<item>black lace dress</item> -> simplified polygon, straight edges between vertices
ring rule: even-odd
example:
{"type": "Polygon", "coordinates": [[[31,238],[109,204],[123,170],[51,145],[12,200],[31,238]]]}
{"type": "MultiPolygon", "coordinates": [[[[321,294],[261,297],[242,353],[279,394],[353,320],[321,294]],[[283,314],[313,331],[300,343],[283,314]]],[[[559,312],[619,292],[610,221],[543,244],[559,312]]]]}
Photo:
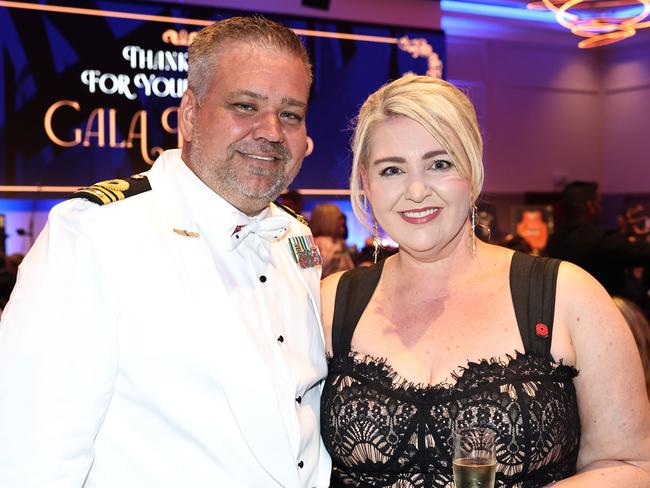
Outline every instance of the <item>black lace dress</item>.
{"type": "Polygon", "coordinates": [[[505,361],[487,360],[467,365],[452,383],[427,386],[414,385],[400,378],[384,360],[350,351],[351,339],[358,321],[378,283],[383,263],[370,268],[359,268],[343,275],[337,289],[332,336],[334,349],[322,397],[321,416],[323,441],[333,460],[332,487],[373,487],[420,488],[453,486],[451,434],[453,430],[471,426],[484,426],[495,430],[497,445],[497,487],[541,487],[575,473],[580,440],[580,425],[573,379],[577,374],[575,368],[553,361],[550,352],[558,261],[516,253],[511,264],[510,283],[516,314],[526,353],[515,352],[505,361]]]}

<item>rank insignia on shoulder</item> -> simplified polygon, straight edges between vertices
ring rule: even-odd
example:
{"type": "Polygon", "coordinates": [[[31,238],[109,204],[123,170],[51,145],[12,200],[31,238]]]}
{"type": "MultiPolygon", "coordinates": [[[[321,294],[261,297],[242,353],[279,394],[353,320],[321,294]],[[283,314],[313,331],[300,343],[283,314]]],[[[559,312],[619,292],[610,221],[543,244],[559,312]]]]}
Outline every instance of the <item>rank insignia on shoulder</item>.
{"type": "Polygon", "coordinates": [[[288,238],[294,258],[301,268],[305,269],[314,267],[322,264],[322,258],[312,235],[302,235],[288,238]]]}
{"type": "Polygon", "coordinates": [[[104,205],[118,201],[151,190],[151,186],[148,179],[145,175],[138,174],[130,177],[126,180],[122,179],[116,179],[103,181],[81,189],[73,193],[70,198],[83,198],[100,205],[104,205]]]}
{"type": "Polygon", "coordinates": [[[308,226],[309,226],[309,224],[307,220],[301,215],[297,213],[290,208],[276,201],[274,204],[287,213],[291,216],[298,220],[301,224],[308,226]]]}

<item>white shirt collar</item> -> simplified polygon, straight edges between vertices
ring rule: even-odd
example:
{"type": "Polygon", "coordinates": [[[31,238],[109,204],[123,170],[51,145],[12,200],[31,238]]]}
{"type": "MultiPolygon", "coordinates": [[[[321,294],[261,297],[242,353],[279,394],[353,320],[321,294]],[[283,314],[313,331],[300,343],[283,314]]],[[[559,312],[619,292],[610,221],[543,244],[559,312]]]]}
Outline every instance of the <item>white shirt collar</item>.
{"type": "Polygon", "coordinates": [[[271,204],[254,217],[247,216],[206,185],[187,165],[179,156],[179,163],[176,167],[179,182],[192,215],[198,227],[208,234],[213,245],[223,250],[230,250],[230,238],[237,225],[245,224],[252,219],[263,219],[273,214],[271,204]]]}

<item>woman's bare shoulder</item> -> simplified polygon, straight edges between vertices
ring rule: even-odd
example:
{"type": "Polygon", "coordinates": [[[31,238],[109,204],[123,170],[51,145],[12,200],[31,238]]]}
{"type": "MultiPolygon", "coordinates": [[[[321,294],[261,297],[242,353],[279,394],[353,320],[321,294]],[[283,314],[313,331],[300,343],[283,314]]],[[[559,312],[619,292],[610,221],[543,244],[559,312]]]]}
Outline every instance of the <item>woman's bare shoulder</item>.
{"type": "Polygon", "coordinates": [[[573,263],[562,261],[558,271],[556,300],[558,305],[556,309],[574,324],[581,321],[579,317],[589,317],[600,321],[604,318],[613,318],[615,322],[621,322],[621,316],[608,293],[596,279],[583,269],[573,263]]]}

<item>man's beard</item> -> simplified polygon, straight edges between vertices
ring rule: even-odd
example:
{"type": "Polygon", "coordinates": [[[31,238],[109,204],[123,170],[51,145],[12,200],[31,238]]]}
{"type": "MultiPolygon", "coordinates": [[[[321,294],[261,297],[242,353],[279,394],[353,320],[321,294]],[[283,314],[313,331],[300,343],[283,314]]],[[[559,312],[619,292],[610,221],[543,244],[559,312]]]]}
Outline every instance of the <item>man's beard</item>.
{"type": "Polygon", "coordinates": [[[287,174],[287,169],[291,168],[292,157],[288,149],[283,144],[267,142],[235,142],[228,147],[226,159],[222,162],[217,161],[205,153],[200,135],[195,131],[193,135],[190,151],[190,159],[195,166],[202,168],[202,174],[210,176],[211,188],[219,194],[235,192],[249,199],[268,202],[273,201],[289,185],[300,168],[297,164],[291,174],[287,174]],[[239,168],[234,160],[237,152],[241,153],[275,157],[275,168],[263,168],[251,166],[247,168],[239,168]],[[243,171],[248,171],[248,175],[255,177],[273,178],[271,184],[265,187],[249,184],[245,181],[246,175],[242,175],[243,171]]]}
{"type": "Polygon", "coordinates": [[[295,175],[287,175],[287,168],[291,166],[291,154],[282,144],[265,142],[260,143],[248,142],[232,143],[228,148],[228,156],[225,163],[222,167],[224,179],[229,186],[236,189],[246,197],[259,200],[274,200],[288,185],[295,175]],[[239,181],[235,169],[234,157],[237,152],[247,154],[253,154],[267,156],[276,158],[276,168],[269,168],[251,167],[247,170],[254,176],[268,178],[273,178],[272,184],[266,189],[247,186],[243,181],[239,181]]]}

